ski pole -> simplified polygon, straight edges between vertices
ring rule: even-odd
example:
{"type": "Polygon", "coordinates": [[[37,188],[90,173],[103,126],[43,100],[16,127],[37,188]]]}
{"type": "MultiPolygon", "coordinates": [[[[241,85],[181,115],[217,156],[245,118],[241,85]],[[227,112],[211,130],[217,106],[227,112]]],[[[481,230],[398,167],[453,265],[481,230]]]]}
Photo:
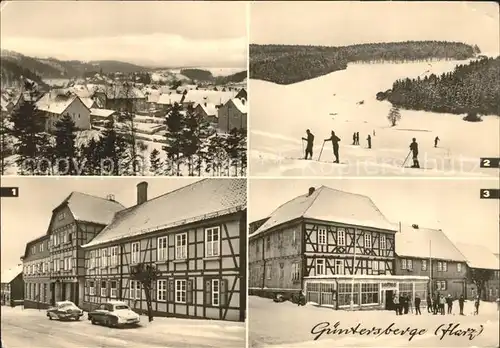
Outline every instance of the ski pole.
{"type": "Polygon", "coordinates": [[[405,164],[409,157],[411,153],[411,149],[404,161],[402,165],[403,168],[405,164]]]}
{"type": "Polygon", "coordinates": [[[325,141],[324,141],[319,155],[318,160],[319,161],[321,157],[322,153],[325,143],[325,141]]]}

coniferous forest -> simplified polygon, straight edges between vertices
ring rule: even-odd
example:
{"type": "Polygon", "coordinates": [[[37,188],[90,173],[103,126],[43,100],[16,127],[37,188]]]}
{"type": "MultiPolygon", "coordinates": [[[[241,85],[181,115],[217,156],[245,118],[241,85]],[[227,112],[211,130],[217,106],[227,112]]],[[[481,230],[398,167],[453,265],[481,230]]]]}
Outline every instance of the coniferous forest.
{"type": "Polygon", "coordinates": [[[361,62],[365,63],[388,62],[412,62],[436,60],[462,60],[471,58],[480,51],[478,47],[456,42],[432,41],[407,41],[403,42],[362,44],[340,47],[285,45],[250,45],[250,68],[249,72],[250,78],[263,80],[286,85],[318,77],[336,71],[346,69],[348,63],[361,62]]]}
{"type": "Polygon", "coordinates": [[[405,79],[394,82],[391,92],[387,94],[387,99],[395,106],[407,109],[457,114],[469,113],[483,115],[500,115],[500,57],[495,58],[485,58],[456,66],[454,71],[437,76],[432,74],[423,78],[405,79]]]}

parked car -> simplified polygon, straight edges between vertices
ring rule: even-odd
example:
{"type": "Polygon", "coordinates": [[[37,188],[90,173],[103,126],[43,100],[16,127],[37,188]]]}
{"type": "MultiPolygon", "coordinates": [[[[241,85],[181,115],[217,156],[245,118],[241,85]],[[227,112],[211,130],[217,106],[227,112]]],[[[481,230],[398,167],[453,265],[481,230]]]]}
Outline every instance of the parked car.
{"type": "Polygon", "coordinates": [[[102,304],[95,310],[88,313],[88,318],[94,325],[99,324],[111,327],[116,327],[130,325],[137,325],[140,321],[140,316],[129,307],[125,302],[119,301],[109,301],[102,304]]]}
{"type": "Polygon", "coordinates": [[[72,320],[70,319],[79,320],[83,315],[83,311],[71,301],[61,301],[55,303],[55,306],[51,307],[47,310],[47,317],[51,320],[55,319],[60,320],[72,320]]]}

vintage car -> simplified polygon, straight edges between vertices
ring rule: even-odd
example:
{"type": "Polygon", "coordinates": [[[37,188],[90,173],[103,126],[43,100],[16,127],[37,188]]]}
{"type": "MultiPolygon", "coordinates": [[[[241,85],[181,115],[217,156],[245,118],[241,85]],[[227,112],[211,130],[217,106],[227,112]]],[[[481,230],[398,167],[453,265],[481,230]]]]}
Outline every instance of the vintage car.
{"type": "Polygon", "coordinates": [[[140,316],[136,312],[132,311],[128,305],[124,302],[120,301],[109,301],[99,305],[98,309],[91,311],[88,315],[88,319],[93,325],[99,324],[111,327],[116,327],[130,325],[137,325],[140,321],[140,316]]]}
{"type": "Polygon", "coordinates": [[[79,320],[83,315],[83,311],[71,301],[61,301],[55,303],[55,306],[51,307],[47,310],[47,317],[51,320],[55,319],[60,320],[72,320],[70,319],[79,320]]]}

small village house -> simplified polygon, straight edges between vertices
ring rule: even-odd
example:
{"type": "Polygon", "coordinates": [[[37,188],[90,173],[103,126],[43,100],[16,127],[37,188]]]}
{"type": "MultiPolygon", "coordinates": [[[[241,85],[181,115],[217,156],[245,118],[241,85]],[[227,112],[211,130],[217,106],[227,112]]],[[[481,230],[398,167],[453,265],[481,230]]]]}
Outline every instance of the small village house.
{"type": "Polygon", "coordinates": [[[48,308],[50,305],[51,294],[50,281],[50,254],[48,242],[49,240],[49,235],[43,235],[31,241],[26,244],[24,255],[21,258],[23,266],[24,290],[24,308],[48,308]]]}
{"type": "Polygon", "coordinates": [[[194,111],[200,115],[206,120],[212,124],[217,125],[218,120],[217,119],[217,110],[216,106],[212,103],[202,102],[204,103],[197,104],[194,111]]]}
{"type": "Polygon", "coordinates": [[[22,265],[18,265],[18,266],[7,270],[1,273],[0,278],[1,304],[4,305],[15,306],[22,303],[24,298],[24,291],[23,270],[22,265]]]}
{"type": "Polygon", "coordinates": [[[425,229],[415,224],[411,226],[400,225],[400,230],[396,235],[396,257],[395,274],[400,275],[406,275],[429,276],[431,281],[429,291],[433,294],[436,292],[446,295],[451,294],[455,299],[466,292],[466,259],[446,235],[442,230],[426,228],[425,229]]]}
{"type": "Polygon", "coordinates": [[[158,107],[163,109],[165,110],[167,109],[176,103],[180,105],[183,101],[185,95],[173,93],[166,94],[168,93],[164,93],[159,96],[157,103],[158,107]]]}
{"type": "Polygon", "coordinates": [[[112,222],[90,242],[85,245],[86,264],[84,308],[91,309],[110,299],[125,300],[136,312],[145,313],[147,309],[144,290],[140,282],[133,280],[131,276],[138,264],[155,265],[161,276],[153,285],[151,296],[154,315],[161,316],[239,321],[245,321],[246,294],[246,183],[245,179],[205,179],[148,201],[147,182],[137,184],[137,204],[116,214],[112,222]]]}
{"type": "Polygon", "coordinates": [[[126,84],[112,84],[114,85],[101,86],[94,92],[94,98],[102,108],[125,112],[129,112],[133,113],[137,111],[145,110],[147,107],[147,98],[141,90],[134,86],[126,84]]]}
{"type": "Polygon", "coordinates": [[[368,197],[322,186],[317,189],[312,187],[305,193],[280,206],[265,221],[259,220],[254,227],[260,225],[249,238],[249,294],[271,297],[281,294],[291,295],[304,290],[307,301],[339,309],[351,307],[355,309],[367,308],[386,309],[392,308],[392,297],[397,293],[407,293],[413,299],[417,294],[425,299],[429,278],[425,276],[396,275],[394,271],[395,257],[395,238],[397,230],[385,217],[368,197]]]}
{"type": "Polygon", "coordinates": [[[91,123],[92,125],[101,124],[112,119],[114,119],[118,113],[114,110],[102,109],[96,108],[92,108],[90,113],[90,117],[91,123]]]}
{"type": "Polygon", "coordinates": [[[248,107],[245,99],[241,99],[233,98],[226,103],[218,109],[218,129],[224,132],[229,133],[233,128],[242,129],[247,129],[247,111],[248,107]]]}
{"type": "Polygon", "coordinates": [[[42,117],[45,131],[52,132],[55,130],[57,122],[59,122],[64,116],[69,115],[73,121],[77,129],[82,130],[87,130],[91,128],[90,119],[90,110],[81,100],[78,96],[70,93],[61,94],[56,91],[52,91],[45,94],[45,95],[36,102],[37,109],[43,113],[42,117]]]}

